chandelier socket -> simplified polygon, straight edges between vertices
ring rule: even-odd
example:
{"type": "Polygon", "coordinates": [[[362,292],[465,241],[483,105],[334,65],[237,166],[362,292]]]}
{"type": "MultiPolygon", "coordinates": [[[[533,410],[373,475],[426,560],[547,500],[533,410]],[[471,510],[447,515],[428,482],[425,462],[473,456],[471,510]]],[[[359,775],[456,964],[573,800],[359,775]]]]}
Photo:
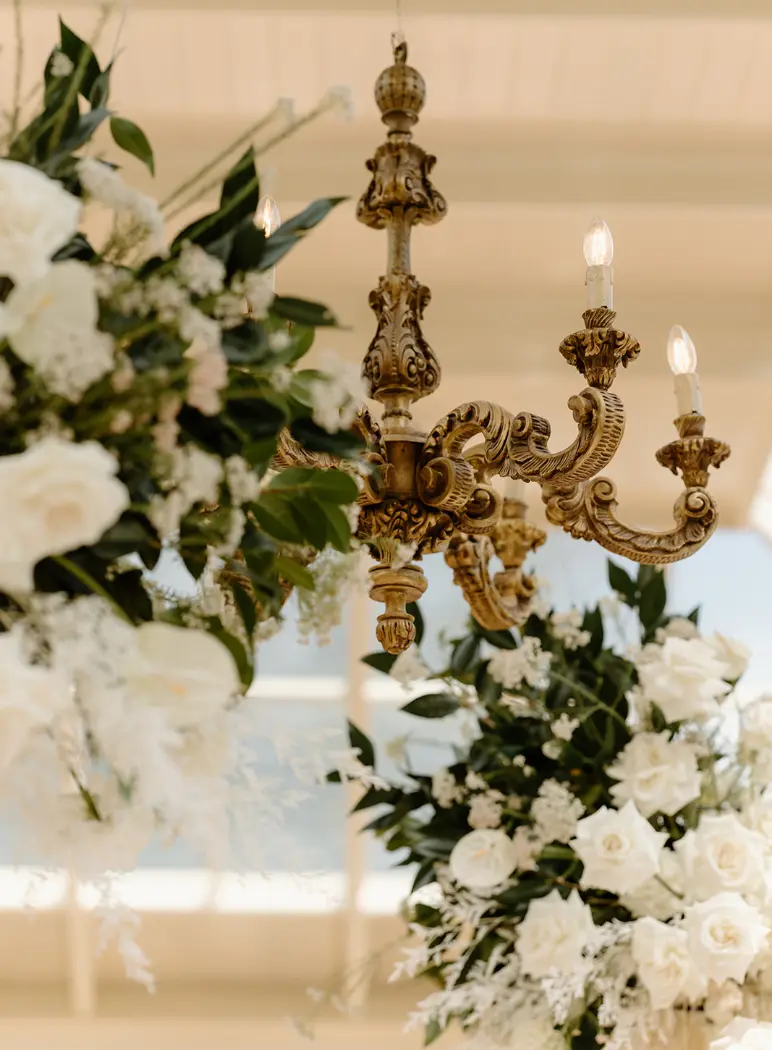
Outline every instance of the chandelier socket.
{"type": "Polygon", "coordinates": [[[616,315],[613,310],[602,307],[584,311],[585,328],[565,338],[559,347],[561,355],[584,376],[591,387],[608,391],[615,378],[617,369],[621,364],[624,368],[640,354],[640,345],[635,338],[612,327],[616,315]]]}
{"type": "Polygon", "coordinates": [[[675,425],[679,433],[679,438],[659,449],[656,455],[657,461],[675,474],[681,473],[684,484],[687,488],[705,488],[708,484],[710,467],[718,469],[730,454],[730,446],[719,440],[704,436],[705,417],[695,412],[677,417],[675,425]]]}

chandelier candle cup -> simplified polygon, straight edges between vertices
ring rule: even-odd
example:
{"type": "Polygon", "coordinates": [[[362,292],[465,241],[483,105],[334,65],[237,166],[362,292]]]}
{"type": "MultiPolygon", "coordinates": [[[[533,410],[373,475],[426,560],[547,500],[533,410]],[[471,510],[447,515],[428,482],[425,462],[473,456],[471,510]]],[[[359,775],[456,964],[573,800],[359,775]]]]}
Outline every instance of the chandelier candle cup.
{"type": "MultiPolygon", "coordinates": [[[[256,225],[264,230],[266,238],[270,238],[281,225],[281,219],[278,207],[275,200],[269,195],[264,195],[259,202],[255,217],[256,225]]],[[[276,270],[274,266],[271,271],[269,280],[271,289],[275,291],[276,270]]]]}
{"type": "Polygon", "coordinates": [[[613,239],[610,229],[604,220],[596,217],[591,224],[584,238],[583,247],[587,267],[586,278],[588,309],[606,308],[613,309],[613,269],[611,265],[613,258],[613,239]]]}
{"type": "Polygon", "coordinates": [[[691,414],[702,415],[702,406],[699,377],[696,371],[697,356],[694,344],[687,331],[681,325],[674,325],[668,337],[667,355],[668,363],[674,375],[674,387],[676,395],[679,417],[691,414]]]}

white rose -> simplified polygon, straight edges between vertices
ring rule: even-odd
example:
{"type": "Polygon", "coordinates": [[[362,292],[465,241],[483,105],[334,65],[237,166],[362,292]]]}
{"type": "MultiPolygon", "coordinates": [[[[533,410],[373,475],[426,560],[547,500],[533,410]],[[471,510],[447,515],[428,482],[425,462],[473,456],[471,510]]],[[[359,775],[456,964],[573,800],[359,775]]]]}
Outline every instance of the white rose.
{"type": "Polygon", "coordinates": [[[687,742],[669,739],[667,731],[660,733],[642,732],[635,736],[620,754],[616,763],[608,768],[608,775],[621,782],[610,789],[616,804],[633,800],[641,814],[647,818],[658,812],[672,816],[700,794],[701,779],[694,750],[687,742]]]}
{"type": "Polygon", "coordinates": [[[690,952],[687,932],[649,917],[637,919],[634,925],[631,947],[632,955],[642,982],[649,994],[653,1010],[670,1009],[682,995],[694,1003],[705,994],[706,983],[694,968],[690,952]]]}
{"type": "Polygon", "coordinates": [[[646,700],[657,705],[670,723],[688,719],[703,720],[716,716],[720,711],[720,699],[730,692],[730,686],[722,679],[727,670],[725,664],[717,658],[711,646],[700,638],[687,639],[668,637],[656,653],[649,646],[643,660],[637,665],[642,693],[646,700]]]}
{"type": "Polygon", "coordinates": [[[684,639],[688,639],[699,637],[700,632],[698,626],[692,621],[687,618],[675,617],[668,622],[667,626],[657,629],[655,637],[658,643],[663,643],[667,637],[676,637],[684,639]]]}
{"type": "Polygon", "coordinates": [[[136,631],[136,652],[130,657],[125,672],[129,699],[163,710],[169,725],[180,728],[197,725],[222,711],[241,690],[237,667],[230,652],[217,638],[205,631],[159,622],[142,624],[136,631]]]}
{"type": "Polygon", "coordinates": [[[704,978],[719,984],[731,979],[742,984],[754,959],[764,948],[769,931],[760,912],[749,904],[737,893],[722,893],[687,910],[684,924],[694,965],[704,978]]]}
{"type": "Polygon", "coordinates": [[[633,802],[629,802],[618,812],[604,807],[578,822],[576,836],[570,843],[585,866],[581,880],[582,886],[597,888],[620,894],[633,892],[660,871],[660,854],[668,835],[656,831],[639,812],[633,802]]]}
{"type": "Polygon", "coordinates": [[[565,900],[555,888],[547,897],[530,902],[525,918],[519,926],[516,948],[524,973],[536,978],[545,976],[553,969],[565,974],[571,974],[581,962],[582,952],[595,930],[590,907],[584,903],[575,889],[565,900]]]}
{"type": "Polygon", "coordinates": [[[475,830],[464,836],[457,842],[450,855],[449,864],[451,875],[457,883],[470,889],[488,889],[499,885],[505,881],[515,869],[517,861],[517,852],[512,840],[504,831],[492,829],[475,830]]]}
{"type": "Polygon", "coordinates": [[[743,817],[748,826],[753,830],[765,836],[767,840],[772,840],[772,788],[767,787],[749,802],[743,812],[743,817]]]}
{"type": "Polygon", "coordinates": [[[772,748],[772,696],[765,694],[752,703],[743,708],[741,715],[741,745],[748,751],[754,753],[762,752],[772,748]]]}
{"type": "Polygon", "coordinates": [[[75,260],[54,264],[40,280],[14,289],[0,312],[0,335],[7,336],[13,350],[20,359],[38,372],[52,392],[71,400],[77,400],[87,388],[110,371],[114,361],[112,337],[97,329],[98,309],[95,270],[75,260]]]}
{"type": "Polygon", "coordinates": [[[711,1042],[709,1050],[772,1050],[772,1023],[763,1022],[740,1017],[736,1017],[722,1032],[719,1038],[711,1042]]]}
{"type": "Polygon", "coordinates": [[[730,681],[734,681],[740,678],[746,671],[751,655],[750,649],[739,641],[728,638],[717,632],[707,639],[718,660],[725,664],[725,670],[724,677],[730,681]]]}
{"type": "Polygon", "coordinates": [[[0,589],[11,593],[31,590],[33,585],[33,568],[43,557],[69,552],[81,546],[95,543],[111,525],[117,521],[130,502],[128,491],[115,476],[118,466],[116,459],[96,442],[76,444],[51,436],[37,443],[23,453],[0,457],[0,506],[4,507],[0,525],[0,589]]]}
{"type": "Polygon", "coordinates": [[[662,920],[670,919],[683,911],[683,870],[672,849],[666,848],[662,852],[660,859],[660,874],[649,879],[633,892],[622,896],[621,903],[636,917],[650,917],[662,920]]]}
{"type": "Polygon", "coordinates": [[[684,871],[684,884],[691,899],[704,900],[724,891],[743,893],[762,893],[764,887],[766,842],[761,835],[743,825],[735,814],[728,813],[717,815],[703,815],[697,829],[688,831],[674,846],[684,871]]]}
{"type": "Polygon", "coordinates": [[[52,255],[69,241],[77,230],[81,209],[79,200],[64,190],[60,183],[50,179],[40,171],[27,165],[0,158],[0,275],[10,277],[18,285],[40,278],[48,269],[52,255]]]}
{"type": "Polygon", "coordinates": [[[22,750],[30,734],[37,728],[48,726],[69,701],[69,680],[63,673],[40,666],[31,665],[23,655],[20,639],[13,631],[0,634],[0,771],[5,770],[22,750]]]}

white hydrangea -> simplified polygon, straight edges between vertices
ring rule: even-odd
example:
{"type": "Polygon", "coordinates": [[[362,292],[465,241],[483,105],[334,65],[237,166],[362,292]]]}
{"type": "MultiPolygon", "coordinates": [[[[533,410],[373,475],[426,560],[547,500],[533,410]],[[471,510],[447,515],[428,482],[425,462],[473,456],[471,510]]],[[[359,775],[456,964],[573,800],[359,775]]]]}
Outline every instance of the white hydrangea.
{"type": "Polygon", "coordinates": [[[561,641],[565,649],[572,651],[587,645],[591,639],[590,631],[582,630],[581,626],[583,618],[581,613],[577,610],[571,610],[564,613],[553,613],[549,623],[554,637],[561,641]]]}
{"type": "Polygon", "coordinates": [[[310,395],[312,402],[312,417],[317,425],[330,432],[348,429],[354,423],[358,410],[366,395],[360,367],[340,360],[328,354],[319,365],[325,376],[313,381],[310,385],[310,395]]]}
{"type": "Polygon", "coordinates": [[[187,241],[182,247],[177,264],[177,270],[183,283],[194,294],[201,297],[219,293],[223,290],[226,271],[224,264],[217,258],[198,246],[187,241]]]}
{"type": "Polygon", "coordinates": [[[197,409],[204,415],[213,416],[218,414],[222,407],[220,392],[228,385],[228,361],[220,348],[206,345],[199,340],[194,340],[186,350],[184,356],[193,362],[188,378],[188,387],[186,397],[187,403],[192,407],[197,409]]]}
{"type": "Polygon", "coordinates": [[[124,227],[127,238],[133,237],[134,231],[138,231],[146,257],[168,254],[163,217],[156,201],[128,185],[116,170],[106,163],[87,157],[77,161],[77,172],[82,185],[89,198],[111,209],[115,214],[117,223],[124,227]]]}
{"type": "Polygon", "coordinates": [[[565,785],[553,779],[547,779],[540,786],[536,798],[531,807],[531,816],[534,821],[536,832],[545,843],[554,841],[568,843],[576,832],[577,824],[585,811],[585,805],[565,785]]]}
{"type": "Polygon", "coordinates": [[[315,583],[314,590],[296,589],[300,614],[298,624],[301,640],[309,641],[313,638],[318,645],[329,644],[332,630],[340,624],[344,606],[352,589],[361,585],[363,569],[363,554],[358,548],[344,554],[327,547],[319,554],[309,568],[315,583]]]}
{"type": "Polygon", "coordinates": [[[192,344],[199,343],[204,349],[219,350],[221,345],[221,330],[217,321],[209,317],[201,311],[191,305],[186,305],[179,313],[179,332],[182,339],[192,344]]]}
{"type": "Polygon", "coordinates": [[[240,505],[250,503],[256,500],[260,491],[260,482],[251,466],[243,457],[235,455],[228,458],[225,462],[225,477],[233,502],[240,505]]]}
{"type": "Polygon", "coordinates": [[[449,809],[464,799],[464,791],[462,786],[458,784],[452,773],[446,767],[438,770],[433,774],[431,787],[432,795],[440,808],[449,809]]]}
{"type": "Polygon", "coordinates": [[[471,828],[496,828],[500,826],[502,813],[501,796],[499,792],[486,792],[488,793],[475,795],[470,802],[469,808],[468,823],[471,828]]]}
{"type": "Polygon", "coordinates": [[[546,688],[549,681],[549,671],[552,654],[542,650],[539,640],[530,636],[524,638],[519,648],[510,650],[500,649],[495,652],[488,663],[488,672],[493,680],[499,683],[506,689],[518,688],[524,682],[534,688],[546,688]]]}
{"type": "Polygon", "coordinates": [[[572,718],[564,712],[551,725],[551,730],[553,734],[558,740],[569,741],[580,724],[579,719],[572,718]]]}
{"type": "Polygon", "coordinates": [[[66,261],[53,266],[39,280],[15,287],[4,306],[0,308],[0,336],[6,335],[16,355],[39,373],[52,392],[71,400],[77,400],[89,386],[109,372],[114,362],[112,337],[97,329],[98,309],[95,278],[92,269],[78,261],[66,261]]]}
{"type": "Polygon", "coordinates": [[[234,280],[231,285],[232,292],[247,302],[250,315],[257,319],[263,319],[268,316],[268,313],[275,296],[271,272],[249,271],[234,280]]]}

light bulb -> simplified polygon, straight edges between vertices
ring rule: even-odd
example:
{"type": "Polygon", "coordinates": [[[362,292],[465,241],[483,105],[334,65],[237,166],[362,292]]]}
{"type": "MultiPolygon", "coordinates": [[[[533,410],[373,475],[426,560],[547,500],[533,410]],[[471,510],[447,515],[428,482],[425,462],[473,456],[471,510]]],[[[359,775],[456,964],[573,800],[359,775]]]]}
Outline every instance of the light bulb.
{"type": "Polygon", "coordinates": [[[592,222],[584,238],[583,249],[586,262],[588,267],[597,266],[610,266],[613,258],[613,238],[610,230],[605,221],[596,217],[592,222]]]}
{"type": "Polygon", "coordinates": [[[670,331],[667,348],[667,357],[668,363],[674,375],[692,374],[696,372],[697,356],[694,344],[687,331],[681,325],[674,325],[670,331]]]}
{"type": "Polygon", "coordinates": [[[266,237],[270,237],[281,226],[281,219],[278,207],[274,199],[270,195],[265,195],[259,201],[255,215],[255,222],[257,226],[265,231],[266,237]]]}

